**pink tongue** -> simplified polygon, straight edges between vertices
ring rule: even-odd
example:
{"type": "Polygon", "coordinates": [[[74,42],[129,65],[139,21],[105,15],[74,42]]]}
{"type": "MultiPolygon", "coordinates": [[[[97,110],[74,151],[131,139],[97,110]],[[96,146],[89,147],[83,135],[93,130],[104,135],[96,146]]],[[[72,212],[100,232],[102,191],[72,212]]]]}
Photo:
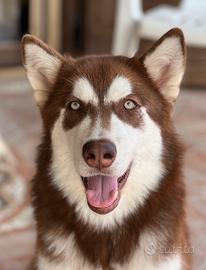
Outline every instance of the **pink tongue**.
{"type": "Polygon", "coordinates": [[[110,206],[114,202],[117,197],[118,193],[118,179],[115,177],[96,175],[98,176],[87,177],[87,190],[86,192],[88,203],[92,206],[100,208],[104,208],[110,206]]]}

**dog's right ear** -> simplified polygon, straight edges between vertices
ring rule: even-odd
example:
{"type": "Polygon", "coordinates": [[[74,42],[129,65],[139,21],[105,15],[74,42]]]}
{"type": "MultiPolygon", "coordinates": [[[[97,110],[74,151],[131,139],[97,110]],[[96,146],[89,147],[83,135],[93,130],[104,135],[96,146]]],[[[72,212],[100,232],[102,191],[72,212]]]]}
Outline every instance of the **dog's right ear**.
{"type": "Polygon", "coordinates": [[[53,49],[49,48],[44,42],[33,36],[26,34],[22,39],[22,49],[23,63],[29,80],[34,91],[34,97],[38,106],[42,108],[46,101],[54,83],[56,79],[63,60],[63,58],[58,52],[53,49]]]}

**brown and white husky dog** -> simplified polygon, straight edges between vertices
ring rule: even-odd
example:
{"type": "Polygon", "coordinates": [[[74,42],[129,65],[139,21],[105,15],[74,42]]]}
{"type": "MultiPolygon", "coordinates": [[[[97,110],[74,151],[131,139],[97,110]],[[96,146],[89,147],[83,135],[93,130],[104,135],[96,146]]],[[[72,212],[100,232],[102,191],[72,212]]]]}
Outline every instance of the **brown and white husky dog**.
{"type": "Polygon", "coordinates": [[[37,158],[37,171],[32,183],[32,196],[38,235],[38,247],[35,262],[36,270],[98,270],[102,269],[127,270],[183,270],[190,269],[189,257],[184,253],[188,246],[184,209],[184,184],[182,178],[182,148],[174,128],[172,118],[173,107],[178,93],[185,66],[185,47],[183,33],[178,29],[172,29],[157,41],[150,50],[141,57],[107,56],[88,56],[75,59],[71,57],[64,57],[33,36],[27,34],[23,39],[23,59],[27,74],[34,91],[34,96],[43,120],[43,135],[37,158]]]}

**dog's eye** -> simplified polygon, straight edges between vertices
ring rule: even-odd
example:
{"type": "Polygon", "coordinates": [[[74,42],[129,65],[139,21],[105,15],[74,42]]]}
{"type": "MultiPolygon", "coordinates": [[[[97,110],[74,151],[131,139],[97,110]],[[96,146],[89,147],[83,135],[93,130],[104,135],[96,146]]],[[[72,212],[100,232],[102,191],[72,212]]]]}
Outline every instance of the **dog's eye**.
{"type": "Polygon", "coordinates": [[[78,110],[80,108],[80,104],[76,101],[74,101],[70,103],[70,108],[73,110],[78,110]]]}
{"type": "Polygon", "coordinates": [[[130,100],[126,100],[124,104],[124,108],[127,110],[131,110],[137,107],[137,105],[134,101],[130,100]]]}

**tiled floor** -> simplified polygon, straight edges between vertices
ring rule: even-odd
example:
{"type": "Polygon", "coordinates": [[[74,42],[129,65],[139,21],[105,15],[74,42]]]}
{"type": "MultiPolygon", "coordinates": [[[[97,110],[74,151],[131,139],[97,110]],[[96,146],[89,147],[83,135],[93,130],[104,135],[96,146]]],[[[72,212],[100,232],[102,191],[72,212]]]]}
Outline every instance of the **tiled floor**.
{"type": "MultiPolygon", "coordinates": [[[[183,90],[180,95],[176,108],[175,119],[178,130],[182,137],[187,149],[185,159],[185,173],[187,188],[187,203],[188,221],[191,233],[192,245],[194,249],[194,270],[206,270],[206,260],[205,256],[206,252],[206,185],[206,91],[194,89],[192,90],[183,90]]],[[[29,180],[34,172],[34,159],[36,146],[39,142],[40,130],[41,123],[39,114],[32,99],[30,89],[24,78],[12,81],[4,80],[0,80],[0,132],[4,137],[12,149],[21,161],[26,179],[29,180]]],[[[34,251],[34,246],[35,232],[32,226],[25,230],[16,232],[9,234],[0,235],[0,270],[25,270],[34,251]]]]}

